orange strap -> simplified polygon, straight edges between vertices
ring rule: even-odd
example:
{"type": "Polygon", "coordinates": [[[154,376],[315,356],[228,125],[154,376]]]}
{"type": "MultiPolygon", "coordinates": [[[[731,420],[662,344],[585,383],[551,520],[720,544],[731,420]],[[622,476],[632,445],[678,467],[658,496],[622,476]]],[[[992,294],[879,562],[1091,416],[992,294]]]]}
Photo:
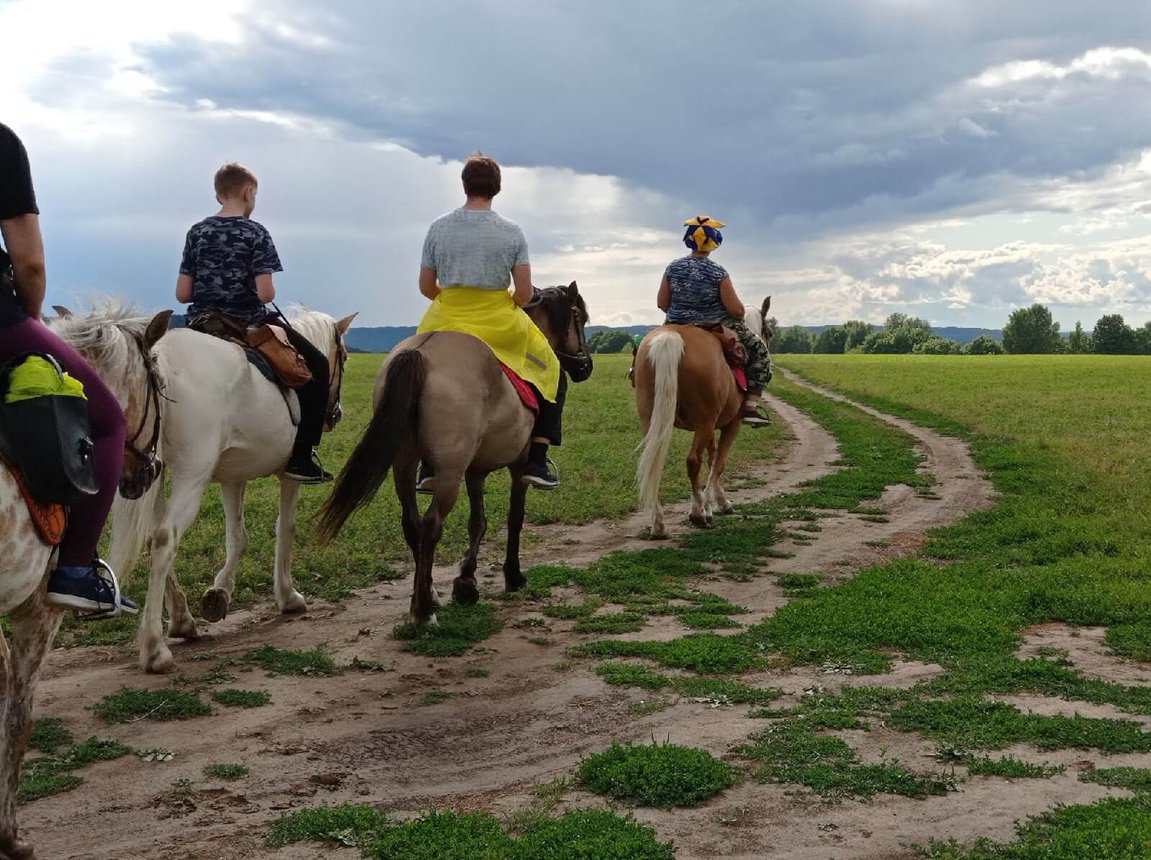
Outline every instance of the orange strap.
{"type": "Polygon", "coordinates": [[[15,480],[25,501],[31,518],[41,538],[50,546],[56,546],[62,541],[67,525],[67,509],[62,505],[54,503],[43,503],[33,498],[28,489],[20,470],[3,458],[0,458],[15,480]]]}

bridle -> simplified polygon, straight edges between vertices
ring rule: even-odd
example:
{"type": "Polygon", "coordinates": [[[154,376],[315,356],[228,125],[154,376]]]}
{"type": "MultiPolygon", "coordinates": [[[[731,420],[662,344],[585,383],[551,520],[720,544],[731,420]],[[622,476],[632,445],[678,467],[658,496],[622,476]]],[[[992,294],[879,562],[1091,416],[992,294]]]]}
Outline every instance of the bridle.
{"type": "Polygon", "coordinates": [[[147,391],[145,408],[136,431],[125,440],[124,451],[142,464],[139,480],[142,484],[141,492],[145,492],[162,473],[164,466],[163,462],[157,455],[161,431],[161,412],[160,401],[164,386],[158,370],[156,357],[146,347],[142,339],[137,336],[134,340],[144,362],[147,378],[147,391]],[[146,445],[142,448],[138,444],[141,436],[145,431],[150,416],[152,423],[150,436],[146,445]]]}
{"type": "Polygon", "coordinates": [[[543,305],[547,300],[558,293],[562,293],[567,300],[567,312],[564,327],[564,332],[569,332],[574,325],[579,343],[578,352],[567,352],[554,344],[552,348],[565,370],[575,378],[585,378],[590,371],[592,360],[586,349],[586,342],[580,322],[580,316],[583,312],[577,302],[561,286],[538,289],[536,298],[527,307],[537,304],[543,305]]]}
{"type": "Polygon", "coordinates": [[[330,430],[342,419],[342,407],[341,403],[342,385],[348,352],[342,341],[341,335],[338,326],[333,322],[334,343],[336,347],[337,361],[335,371],[332,375],[335,383],[330,386],[335,395],[325,416],[325,422],[330,430]]]}

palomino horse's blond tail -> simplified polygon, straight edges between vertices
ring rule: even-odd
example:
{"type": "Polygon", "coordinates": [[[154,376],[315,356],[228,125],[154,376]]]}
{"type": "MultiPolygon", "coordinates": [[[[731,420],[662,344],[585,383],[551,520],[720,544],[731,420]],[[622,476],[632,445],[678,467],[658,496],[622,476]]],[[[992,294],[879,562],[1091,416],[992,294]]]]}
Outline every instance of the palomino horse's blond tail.
{"type": "Polygon", "coordinates": [[[645,355],[654,372],[653,407],[648,431],[639,446],[641,453],[637,469],[637,481],[641,506],[646,509],[657,505],[662,474],[673,432],[678,396],[678,373],[684,350],[684,339],[676,332],[663,331],[652,336],[645,355]]]}
{"type": "MultiPolygon", "coordinates": [[[[163,520],[165,504],[164,489],[165,479],[161,474],[139,499],[129,500],[117,493],[111,512],[111,531],[107,561],[122,583],[127,581],[132,570],[136,565],[147,542],[163,520]]],[[[157,454],[162,456],[161,445],[157,449],[157,454]]]]}

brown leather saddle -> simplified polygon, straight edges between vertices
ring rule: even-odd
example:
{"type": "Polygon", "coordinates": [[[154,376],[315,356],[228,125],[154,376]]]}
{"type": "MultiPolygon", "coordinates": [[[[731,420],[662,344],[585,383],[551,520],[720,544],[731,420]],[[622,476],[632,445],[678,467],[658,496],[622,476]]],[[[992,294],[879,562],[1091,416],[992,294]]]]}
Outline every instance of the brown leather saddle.
{"type": "MultiPolygon", "coordinates": [[[[748,355],[737,333],[732,329],[721,324],[702,324],[695,326],[714,335],[719,343],[725,359],[728,365],[736,375],[737,383],[743,391],[747,388],[746,377],[741,370],[746,367],[748,355]]],[[[638,345],[632,345],[632,363],[627,375],[634,388],[634,378],[635,358],[638,351],[638,345]]]]}
{"type": "Polygon", "coordinates": [[[289,341],[283,327],[275,324],[263,324],[250,331],[244,325],[225,313],[214,311],[206,311],[187,320],[188,328],[226,340],[242,347],[249,361],[268,379],[283,387],[294,389],[302,386],[311,380],[312,375],[302,356],[289,341]]]}

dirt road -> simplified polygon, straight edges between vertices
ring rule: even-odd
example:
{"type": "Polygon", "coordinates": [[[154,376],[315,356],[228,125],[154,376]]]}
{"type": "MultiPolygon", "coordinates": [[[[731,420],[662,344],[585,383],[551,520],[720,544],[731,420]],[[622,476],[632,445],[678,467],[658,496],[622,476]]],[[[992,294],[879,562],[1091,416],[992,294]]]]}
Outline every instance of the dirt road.
{"type": "MultiPolygon", "coordinates": [[[[400,814],[432,806],[509,813],[532,805],[532,786],[569,775],[580,758],[618,740],[668,739],[723,754],[763,723],[747,717],[748,708],[682,700],[655,714],[634,717],[627,706],[651,694],[606,686],[587,663],[567,656],[568,646],[587,639],[571,632],[572,622],[546,618],[532,602],[500,605],[505,627],[473,656],[434,660],[403,653],[389,634],[407,609],[410,584],[407,580],[373,587],[338,605],[317,604],[302,618],[280,618],[267,606],[233,615],[196,643],[173,648],[182,671],[200,674],[211,657],[237,656],[266,643],[295,650],[324,644],[342,664],[358,658],[383,664],[384,670],[322,678],[239,673],[233,686],[268,691],[272,704],[250,710],[217,709],[217,715],[174,724],[145,720],[109,728],[91,714],[91,705],[124,686],[165,687],[172,679],[141,676],[131,647],[57,650],[47,660],[37,711],[63,719],[77,737],[112,736],[138,749],[164,748],[177,754],[171,762],[145,764],[135,755],[87,768],[79,789],[22,807],[22,825],[44,858],[146,858],[355,857],[355,851],[296,845],[274,853],[263,846],[269,822],[291,808],[348,802],[381,804],[400,814]],[[229,784],[205,777],[202,768],[212,763],[242,763],[250,776],[229,784]],[[431,689],[449,694],[436,704],[421,704],[431,689]]],[[[963,784],[961,792],[923,802],[895,796],[830,805],[793,787],[746,782],[694,810],[634,810],[665,839],[674,839],[680,858],[745,857],[913,857],[906,845],[936,837],[1011,836],[1013,821],[1061,802],[1085,802],[1105,792],[1068,774],[1019,783],[979,778],[963,784]]],[[[992,503],[992,493],[961,441],[883,416],[914,436],[936,481],[931,498],[902,487],[890,487],[879,505],[889,512],[885,523],[845,514],[826,520],[812,542],[782,547],[794,555],[765,562],[764,571],[818,571],[838,577],[920,545],[924,531],[992,503]]],[[[812,421],[778,400],[768,401],[795,436],[782,462],[765,470],[759,486],[734,493],[736,503],[771,496],[833,469],[835,441],[812,421]]],[[[637,514],[618,522],[544,528],[525,561],[582,564],[613,550],[650,547],[637,537],[645,518],[637,514]]],[[[896,757],[919,770],[932,768],[930,743],[879,728],[843,734],[866,760],[896,757]]],[[[744,582],[709,580],[703,587],[751,609],[750,623],[769,615],[787,600],[771,575],[744,582]]],[[[785,690],[783,702],[816,684],[830,689],[857,679],[808,668],[743,677],[744,682],[785,690]]],[[[931,665],[899,664],[891,675],[867,682],[908,686],[939,671],[931,665]]],[[[635,638],[672,637],[688,632],[673,618],[658,618],[635,638]]],[[[563,805],[600,805],[601,799],[569,788],[563,805]]],[[[668,524],[683,530],[686,507],[669,512],[668,524]]],[[[489,570],[484,592],[495,592],[503,581],[489,570]]],[[[455,573],[446,567],[435,578],[443,586],[455,573]]]]}

